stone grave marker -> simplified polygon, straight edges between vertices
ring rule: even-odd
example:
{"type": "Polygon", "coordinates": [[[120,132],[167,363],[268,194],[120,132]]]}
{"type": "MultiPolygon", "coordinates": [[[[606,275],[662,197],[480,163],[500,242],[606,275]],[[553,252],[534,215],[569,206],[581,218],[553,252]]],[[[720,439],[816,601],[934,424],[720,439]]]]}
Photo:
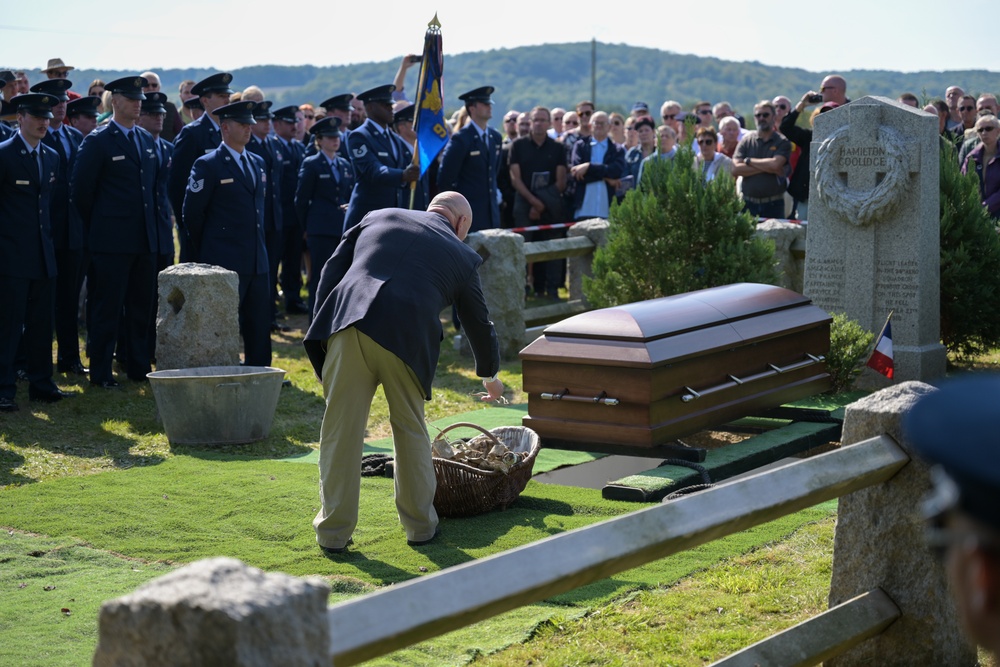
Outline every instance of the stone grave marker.
{"type": "MultiPolygon", "coordinates": [[[[937,117],[881,97],[865,97],[816,117],[811,148],[812,172],[804,284],[804,293],[827,312],[843,312],[877,335],[891,310],[895,372],[893,381],[919,380],[928,381],[944,375],[946,352],[940,341],[940,281],[939,146],[937,117]]],[[[867,368],[858,383],[860,387],[879,388],[890,381],[867,368]]]]}

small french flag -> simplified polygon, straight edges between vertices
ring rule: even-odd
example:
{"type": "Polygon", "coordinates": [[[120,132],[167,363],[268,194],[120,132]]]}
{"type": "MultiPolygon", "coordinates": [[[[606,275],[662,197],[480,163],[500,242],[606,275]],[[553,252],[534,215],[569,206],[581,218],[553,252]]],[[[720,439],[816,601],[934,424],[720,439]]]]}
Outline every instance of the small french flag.
{"type": "Polygon", "coordinates": [[[866,365],[888,378],[892,380],[894,374],[893,355],[893,349],[891,327],[891,322],[892,312],[890,312],[886,322],[876,342],[873,352],[866,365]]]}

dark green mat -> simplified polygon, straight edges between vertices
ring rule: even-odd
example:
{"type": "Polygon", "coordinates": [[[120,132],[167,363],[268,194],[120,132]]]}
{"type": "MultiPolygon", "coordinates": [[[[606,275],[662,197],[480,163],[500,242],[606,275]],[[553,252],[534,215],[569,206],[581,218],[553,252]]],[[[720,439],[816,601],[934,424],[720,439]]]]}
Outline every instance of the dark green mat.
{"type": "MultiPolygon", "coordinates": [[[[432,438],[437,432],[434,427],[440,429],[458,422],[471,422],[488,429],[503,426],[517,426],[521,424],[522,417],[527,414],[527,404],[518,404],[501,407],[489,407],[440,419],[431,423],[430,433],[432,438]]],[[[566,466],[588,462],[605,456],[605,454],[560,450],[542,447],[533,467],[534,475],[566,466]]],[[[385,453],[392,454],[392,438],[386,438],[365,443],[364,453],[385,453]]],[[[288,462],[317,465],[319,453],[317,449],[304,455],[283,459],[288,462]]],[[[457,429],[449,432],[449,436],[467,437],[478,433],[472,429],[457,429]]]]}

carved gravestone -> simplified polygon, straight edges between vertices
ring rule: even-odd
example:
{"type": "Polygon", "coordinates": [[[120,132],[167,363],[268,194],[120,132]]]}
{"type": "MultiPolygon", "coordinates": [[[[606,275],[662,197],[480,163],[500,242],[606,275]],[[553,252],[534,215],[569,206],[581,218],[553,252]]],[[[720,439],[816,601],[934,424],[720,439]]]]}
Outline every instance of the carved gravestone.
{"type": "MultiPolygon", "coordinates": [[[[929,381],[944,375],[946,354],[940,342],[939,147],[937,117],[881,97],[865,97],[816,117],[811,151],[812,173],[804,287],[804,293],[827,312],[843,312],[877,335],[891,310],[895,370],[894,381],[916,380],[929,381]]],[[[867,368],[858,385],[872,389],[887,385],[889,380],[867,368]]]]}
{"type": "MultiPolygon", "coordinates": [[[[524,310],[524,272],[525,260],[522,235],[501,229],[491,229],[469,234],[465,242],[484,258],[479,268],[479,274],[486,303],[497,334],[501,356],[505,359],[515,359],[525,343],[524,310]]],[[[471,346],[463,335],[461,350],[464,354],[471,354],[471,346]]]]}
{"type": "Polygon", "coordinates": [[[239,302],[238,275],[234,272],[212,265],[193,263],[182,263],[163,270],[158,277],[158,306],[156,326],[156,342],[157,370],[164,370],[210,366],[238,366],[240,345],[238,311],[239,302]]]}

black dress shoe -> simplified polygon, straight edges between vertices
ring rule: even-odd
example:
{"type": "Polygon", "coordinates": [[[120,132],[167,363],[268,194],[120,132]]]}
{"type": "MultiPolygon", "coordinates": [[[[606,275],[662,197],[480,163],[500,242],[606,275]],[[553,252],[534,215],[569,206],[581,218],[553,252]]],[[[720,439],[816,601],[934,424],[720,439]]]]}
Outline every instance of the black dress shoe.
{"type": "Polygon", "coordinates": [[[113,380],[98,381],[96,382],[92,380],[90,383],[92,387],[98,387],[104,389],[118,389],[121,385],[117,381],[113,380]]]}
{"type": "Polygon", "coordinates": [[[308,314],[308,308],[306,304],[300,301],[296,302],[291,302],[287,303],[285,309],[286,313],[293,314],[308,314]]]}
{"type": "Polygon", "coordinates": [[[77,362],[67,365],[58,364],[58,373],[78,375],[83,376],[89,374],[89,369],[83,366],[81,362],[77,362]]]}
{"type": "Polygon", "coordinates": [[[29,400],[47,403],[55,403],[60,401],[64,398],[72,396],[72,393],[63,391],[59,389],[55,389],[50,391],[37,391],[29,388],[29,400]]]}
{"type": "Polygon", "coordinates": [[[15,412],[19,410],[18,406],[14,399],[8,398],[0,398],[0,412],[15,412]]]}
{"type": "Polygon", "coordinates": [[[345,545],[339,548],[331,547],[327,547],[319,544],[319,546],[322,552],[327,555],[333,555],[340,554],[346,552],[348,546],[353,544],[353,539],[349,538],[345,545]]]}
{"type": "Polygon", "coordinates": [[[407,545],[412,547],[416,547],[425,545],[430,543],[438,537],[440,533],[440,528],[436,528],[434,533],[431,537],[424,540],[407,540],[407,545]]]}
{"type": "Polygon", "coordinates": [[[26,370],[21,369],[16,371],[16,379],[19,381],[28,381],[28,374],[26,370]]]}
{"type": "Polygon", "coordinates": [[[271,325],[271,332],[288,332],[292,329],[285,325],[279,323],[275,321],[271,325]]]}

